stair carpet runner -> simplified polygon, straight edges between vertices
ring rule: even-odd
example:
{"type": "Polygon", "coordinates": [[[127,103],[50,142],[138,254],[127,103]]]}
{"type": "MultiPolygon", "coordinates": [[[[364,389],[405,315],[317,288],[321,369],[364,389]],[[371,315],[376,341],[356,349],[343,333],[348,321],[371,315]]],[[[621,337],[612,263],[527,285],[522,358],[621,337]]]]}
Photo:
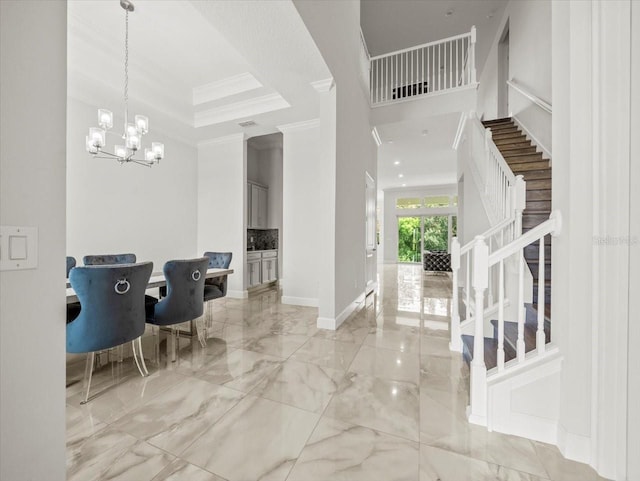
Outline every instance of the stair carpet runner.
{"type": "MultiPolygon", "coordinates": [[[[482,122],[485,127],[491,130],[493,141],[515,175],[522,175],[526,183],[526,207],[522,217],[522,230],[525,232],[547,220],[551,212],[551,167],[548,159],[544,159],[510,117],[482,122]]],[[[524,248],[524,255],[533,277],[533,305],[527,303],[526,308],[524,336],[526,353],[536,348],[537,314],[536,308],[539,288],[538,280],[539,266],[539,241],[524,248]]],[[[545,295],[545,331],[546,343],[550,341],[550,329],[549,317],[551,301],[551,238],[547,235],[544,242],[545,256],[545,282],[543,287],[545,295]]],[[[517,322],[504,321],[504,341],[505,363],[516,357],[517,322]]],[[[491,320],[494,330],[493,338],[484,338],[485,363],[488,370],[497,366],[497,320],[491,320]]],[[[473,356],[473,335],[462,335],[465,361],[470,362],[473,356]]]]}

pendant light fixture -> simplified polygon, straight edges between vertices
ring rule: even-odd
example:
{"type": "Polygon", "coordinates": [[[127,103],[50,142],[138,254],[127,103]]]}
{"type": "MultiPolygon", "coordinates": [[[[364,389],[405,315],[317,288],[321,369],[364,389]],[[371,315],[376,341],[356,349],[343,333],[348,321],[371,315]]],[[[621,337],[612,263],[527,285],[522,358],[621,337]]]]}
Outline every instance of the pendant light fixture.
{"type": "Polygon", "coordinates": [[[130,162],[150,167],[164,158],[164,144],[159,142],[152,142],[150,148],[145,148],[143,158],[136,158],[137,154],[142,151],[142,138],[149,131],[149,118],[143,115],[135,115],[132,122],[130,122],[128,110],[128,70],[129,48],[128,42],[129,38],[129,12],[133,12],[135,8],[131,0],[120,0],[120,5],[125,11],[125,36],[124,85],[124,127],[121,137],[125,145],[115,145],[112,153],[105,150],[107,133],[113,126],[113,113],[106,109],[98,109],[98,127],[89,128],[89,134],[86,138],[86,150],[95,158],[115,159],[122,164],[130,162]]]}

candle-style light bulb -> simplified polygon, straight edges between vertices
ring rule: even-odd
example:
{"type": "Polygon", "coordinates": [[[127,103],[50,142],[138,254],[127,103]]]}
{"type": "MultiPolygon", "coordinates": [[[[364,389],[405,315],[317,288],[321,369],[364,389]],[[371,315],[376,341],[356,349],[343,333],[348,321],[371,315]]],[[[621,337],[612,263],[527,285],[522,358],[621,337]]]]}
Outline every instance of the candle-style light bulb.
{"type": "Polygon", "coordinates": [[[143,115],[135,115],[134,122],[135,120],[135,125],[138,131],[141,135],[143,135],[147,133],[149,128],[149,118],[143,115]]]}
{"type": "Polygon", "coordinates": [[[159,142],[153,142],[152,144],[152,148],[154,155],[155,160],[160,160],[164,158],[164,144],[159,142]]]}
{"type": "Polygon", "coordinates": [[[90,128],[89,136],[94,146],[98,149],[103,148],[106,143],[106,133],[104,129],[96,128],[90,128]]]}

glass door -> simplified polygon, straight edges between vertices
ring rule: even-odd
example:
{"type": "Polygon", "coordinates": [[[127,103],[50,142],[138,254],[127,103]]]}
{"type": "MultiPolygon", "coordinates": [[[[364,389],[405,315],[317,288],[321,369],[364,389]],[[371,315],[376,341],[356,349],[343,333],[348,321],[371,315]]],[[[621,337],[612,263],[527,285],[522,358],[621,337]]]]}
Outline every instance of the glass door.
{"type": "Polygon", "coordinates": [[[443,251],[448,252],[452,237],[457,235],[457,215],[435,215],[431,216],[398,217],[398,262],[417,263],[422,263],[422,254],[427,251],[443,251]]]}
{"type": "Polygon", "coordinates": [[[398,262],[406,262],[417,263],[421,262],[421,254],[422,250],[421,239],[421,217],[398,217],[398,262]]]}

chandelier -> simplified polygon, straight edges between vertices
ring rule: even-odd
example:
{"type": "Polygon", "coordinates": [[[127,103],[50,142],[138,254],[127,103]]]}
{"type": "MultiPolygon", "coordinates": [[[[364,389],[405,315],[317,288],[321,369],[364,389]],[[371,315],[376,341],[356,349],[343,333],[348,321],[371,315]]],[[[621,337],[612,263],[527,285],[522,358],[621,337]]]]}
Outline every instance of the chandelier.
{"type": "Polygon", "coordinates": [[[86,138],[86,150],[96,158],[114,159],[122,164],[131,162],[150,167],[160,161],[164,156],[164,144],[159,142],[152,142],[150,148],[145,148],[143,158],[136,158],[137,153],[142,150],[142,138],[149,130],[149,118],[143,115],[135,115],[133,123],[129,121],[128,106],[128,65],[129,49],[128,44],[129,20],[129,12],[134,12],[134,4],[129,0],[120,0],[120,5],[126,11],[125,24],[124,99],[124,129],[121,137],[124,141],[124,145],[115,145],[113,153],[104,150],[106,143],[106,134],[113,126],[113,113],[106,109],[98,109],[98,121],[99,127],[93,127],[89,129],[89,134],[86,138]]]}

